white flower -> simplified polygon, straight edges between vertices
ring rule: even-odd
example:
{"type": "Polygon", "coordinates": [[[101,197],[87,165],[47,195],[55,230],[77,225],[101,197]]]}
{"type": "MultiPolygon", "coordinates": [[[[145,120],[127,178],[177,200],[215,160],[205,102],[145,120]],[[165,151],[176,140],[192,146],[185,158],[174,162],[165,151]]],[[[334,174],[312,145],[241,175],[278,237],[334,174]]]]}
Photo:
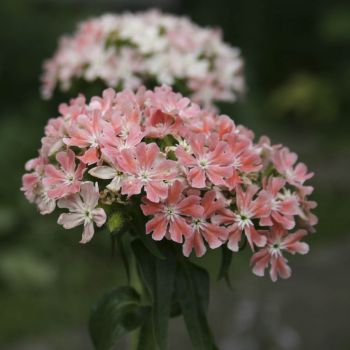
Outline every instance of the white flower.
{"type": "Polygon", "coordinates": [[[65,229],[70,229],[80,225],[84,225],[84,231],[80,243],[86,243],[91,240],[94,234],[94,229],[93,222],[100,228],[106,221],[106,212],[101,208],[97,208],[99,197],[99,191],[97,182],[96,186],[91,182],[85,182],[81,184],[81,189],[80,193],[74,194],[67,197],[63,198],[58,201],[58,207],[69,209],[69,213],[61,214],[58,219],[58,224],[62,224],[65,229]]]}

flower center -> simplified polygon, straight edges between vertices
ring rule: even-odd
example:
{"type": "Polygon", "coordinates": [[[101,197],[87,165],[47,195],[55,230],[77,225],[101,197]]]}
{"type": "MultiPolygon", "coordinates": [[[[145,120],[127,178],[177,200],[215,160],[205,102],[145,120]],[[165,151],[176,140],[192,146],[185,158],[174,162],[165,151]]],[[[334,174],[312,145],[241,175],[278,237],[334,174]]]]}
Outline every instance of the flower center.
{"type": "Polygon", "coordinates": [[[191,223],[195,230],[200,230],[198,229],[204,228],[202,227],[206,224],[205,223],[202,219],[198,218],[194,218],[191,223]]]}
{"type": "Polygon", "coordinates": [[[199,162],[200,167],[204,168],[208,165],[208,161],[205,159],[201,159],[199,162]]]}
{"type": "Polygon", "coordinates": [[[243,230],[245,229],[245,227],[253,225],[253,223],[250,218],[252,216],[248,213],[241,213],[236,216],[236,221],[240,229],[243,230]]]}
{"type": "Polygon", "coordinates": [[[92,219],[92,214],[90,210],[85,210],[83,216],[84,214],[85,222],[85,223],[89,223],[92,219]]]}
{"type": "Polygon", "coordinates": [[[271,207],[273,211],[278,211],[280,207],[280,204],[278,200],[274,199],[273,198],[271,205],[272,203],[272,207],[271,207]]]}
{"type": "Polygon", "coordinates": [[[282,242],[278,241],[275,241],[275,242],[269,245],[269,251],[271,255],[275,255],[276,256],[281,255],[281,251],[283,248],[282,242]]]}
{"type": "Polygon", "coordinates": [[[150,175],[146,170],[142,170],[144,171],[141,171],[139,177],[142,180],[140,181],[147,182],[149,179],[150,175]]]}
{"type": "Polygon", "coordinates": [[[238,168],[242,165],[241,160],[239,157],[235,157],[233,160],[232,165],[233,167],[238,168]]]}
{"type": "Polygon", "coordinates": [[[72,184],[74,181],[74,175],[72,174],[67,174],[66,179],[66,183],[68,184],[72,184]]]}
{"type": "Polygon", "coordinates": [[[165,214],[168,220],[173,220],[176,213],[174,208],[172,207],[165,207],[165,214]]]}

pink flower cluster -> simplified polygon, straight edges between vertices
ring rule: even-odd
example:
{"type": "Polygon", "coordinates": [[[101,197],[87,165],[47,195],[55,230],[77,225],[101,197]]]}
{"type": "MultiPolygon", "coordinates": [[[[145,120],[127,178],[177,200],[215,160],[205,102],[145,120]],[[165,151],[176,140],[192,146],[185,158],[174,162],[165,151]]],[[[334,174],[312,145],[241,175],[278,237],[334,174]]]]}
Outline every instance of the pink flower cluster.
{"type": "Polygon", "coordinates": [[[290,276],[291,271],[283,254],[287,252],[305,254],[308,250],[308,245],[299,241],[317,224],[317,219],[310,211],[317,205],[308,198],[314,188],[304,184],[312,175],[303,163],[298,163],[296,154],[281,145],[271,145],[268,138],[263,137],[255,144],[253,132],[242,126],[237,126],[228,116],[215,114],[200,107],[167,86],[162,86],[149,91],[141,87],[136,93],[127,90],[117,93],[111,89],[104,90],[102,97],[94,97],[87,103],[82,95],[59,107],[60,116],[48,122],[38,157],[28,162],[26,166],[28,173],[23,176],[23,191],[30,202],[36,203],[42,215],[50,213],[57,207],[69,209],[68,213],[61,214],[57,222],[67,229],[80,225],[84,226],[82,243],[89,241],[94,233],[94,224],[100,227],[107,221],[105,209],[108,204],[123,203],[126,212],[129,204],[135,206],[134,196],[141,198],[140,213],[148,218],[145,230],[156,241],[166,239],[182,244],[184,256],[189,256],[193,250],[197,256],[203,256],[208,248],[214,249],[226,244],[231,251],[237,252],[245,239],[254,253],[251,262],[254,274],[261,276],[269,265],[271,278],[275,281],[278,276],[285,278],[290,276]]]}
{"type": "Polygon", "coordinates": [[[45,62],[42,80],[42,94],[44,98],[50,98],[57,87],[64,91],[68,90],[75,81],[81,79],[88,82],[100,80],[108,87],[136,90],[142,84],[147,86],[167,84],[190,97],[196,102],[207,105],[217,101],[233,101],[244,91],[243,64],[240,54],[240,50],[223,43],[220,31],[197,26],[187,18],[164,14],[154,10],[134,14],[128,13],[117,15],[108,14],[80,23],[76,32],[71,36],[66,36],[61,39],[57,50],[53,57],[45,62]]]}

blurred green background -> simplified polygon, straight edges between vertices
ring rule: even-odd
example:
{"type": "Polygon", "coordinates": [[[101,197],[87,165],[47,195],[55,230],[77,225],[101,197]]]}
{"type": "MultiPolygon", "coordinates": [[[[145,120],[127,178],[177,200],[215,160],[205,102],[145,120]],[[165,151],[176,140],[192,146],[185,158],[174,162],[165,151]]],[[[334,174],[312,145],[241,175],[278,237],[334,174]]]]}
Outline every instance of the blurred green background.
{"type": "MultiPolygon", "coordinates": [[[[55,216],[40,216],[19,191],[25,161],[35,156],[47,119],[56,115],[55,103],[40,100],[38,78],[41,72],[42,61],[53,53],[60,34],[72,32],[77,21],[109,11],[137,10],[158,7],[170,12],[188,15],[199,24],[222,27],[226,41],[241,47],[245,58],[248,92],[245,100],[235,105],[222,105],[222,111],[253,129],[257,136],[268,133],[274,143],[284,143],[294,150],[316,175],[312,182],[316,189],[313,197],[320,204],[317,210],[320,220],[316,234],[309,237],[311,254],[291,259],[294,275],[290,280],[274,283],[253,276],[248,265],[248,255],[236,256],[232,269],[233,291],[227,289],[223,282],[213,282],[210,318],[221,350],[329,349],[350,350],[349,318],[350,300],[350,284],[348,268],[350,261],[350,187],[349,183],[350,155],[350,7],[349,1],[331,0],[304,1],[300,0],[201,0],[99,0],[2,0],[0,7],[0,146],[1,154],[0,211],[0,348],[8,350],[73,349],[91,349],[86,326],[90,305],[109,289],[125,280],[124,271],[118,256],[112,258],[108,233],[101,233],[87,246],[79,246],[80,230],[63,231],[57,226],[55,216]]],[[[179,319],[172,324],[172,349],[192,349],[179,319]]],[[[212,273],[214,280],[219,258],[215,253],[202,260],[212,273]]],[[[126,349],[125,343],[121,343],[116,349],[126,349]]]]}

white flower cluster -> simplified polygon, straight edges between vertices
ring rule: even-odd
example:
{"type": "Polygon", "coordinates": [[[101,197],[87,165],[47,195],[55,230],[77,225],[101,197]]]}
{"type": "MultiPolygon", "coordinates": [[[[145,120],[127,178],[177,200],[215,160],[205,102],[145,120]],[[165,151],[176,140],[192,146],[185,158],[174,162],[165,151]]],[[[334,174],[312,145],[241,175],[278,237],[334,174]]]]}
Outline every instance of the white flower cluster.
{"type": "Polygon", "coordinates": [[[155,85],[167,84],[188,96],[197,102],[207,106],[216,101],[233,101],[244,92],[243,64],[239,48],[234,48],[224,43],[220,31],[207,28],[202,28],[195,24],[185,17],[163,14],[158,11],[153,10],[134,14],[128,13],[120,15],[107,14],[97,18],[93,18],[79,24],[78,29],[72,36],[65,36],[60,40],[58,49],[52,58],[46,61],[44,65],[44,73],[42,77],[42,94],[44,98],[50,98],[57,87],[64,91],[69,90],[74,82],[81,80],[89,82],[100,80],[107,86],[122,89],[137,89],[141,84],[151,88],[155,85]]]}

